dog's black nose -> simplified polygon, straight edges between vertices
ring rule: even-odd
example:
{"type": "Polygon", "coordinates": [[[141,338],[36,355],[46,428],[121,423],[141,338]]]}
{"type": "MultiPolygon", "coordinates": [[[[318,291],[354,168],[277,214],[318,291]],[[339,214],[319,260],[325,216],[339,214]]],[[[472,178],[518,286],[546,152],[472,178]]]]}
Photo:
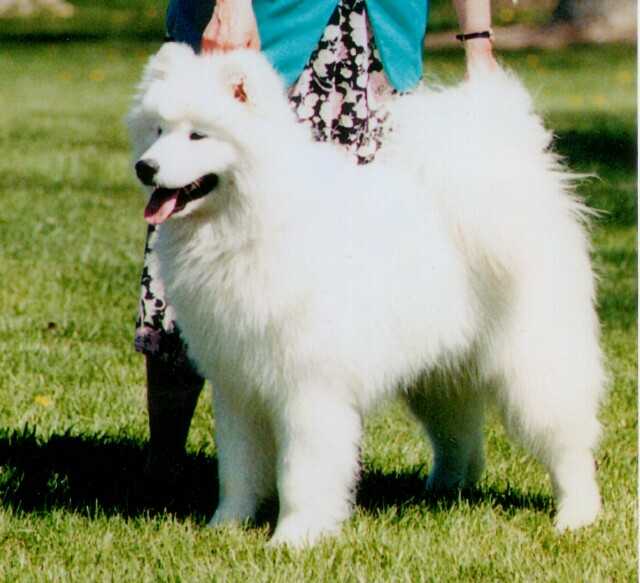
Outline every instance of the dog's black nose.
{"type": "Polygon", "coordinates": [[[145,160],[139,160],[135,165],[135,170],[137,175],[139,179],[144,185],[151,186],[154,184],[154,178],[159,169],[159,164],[155,160],[151,159],[145,160]]]}

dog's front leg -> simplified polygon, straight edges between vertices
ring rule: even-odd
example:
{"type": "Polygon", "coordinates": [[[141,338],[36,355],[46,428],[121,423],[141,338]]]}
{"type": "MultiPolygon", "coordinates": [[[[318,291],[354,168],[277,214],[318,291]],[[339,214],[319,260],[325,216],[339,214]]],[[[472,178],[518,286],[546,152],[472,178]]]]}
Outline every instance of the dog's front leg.
{"type": "Polygon", "coordinates": [[[213,389],[213,399],[215,414],[215,429],[218,458],[219,488],[219,504],[208,526],[213,527],[228,523],[241,523],[254,517],[259,502],[275,490],[275,474],[273,462],[275,448],[271,430],[263,415],[249,404],[238,400],[233,391],[213,389]]]}
{"type": "Polygon", "coordinates": [[[345,400],[345,393],[333,386],[308,384],[297,390],[279,416],[276,427],[278,439],[278,454],[277,483],[280,506],[278,522],[271,544],[285,543],[294,546],[312,545],[321,535],[335,533],[342,523],[351,513],[358,470],[358,456],[362,427],[361,417],[353,405],[345,400]]]}

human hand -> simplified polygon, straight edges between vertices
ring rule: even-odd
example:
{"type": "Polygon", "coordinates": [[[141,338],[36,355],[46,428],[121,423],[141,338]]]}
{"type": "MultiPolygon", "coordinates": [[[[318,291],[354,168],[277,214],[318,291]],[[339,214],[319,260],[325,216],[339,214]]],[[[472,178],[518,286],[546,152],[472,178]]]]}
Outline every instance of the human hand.
{"type": "Polygon", "coordinates": [[[201,46],[203,52],[221,51],[225,52],[240,48],[246,48],[260,50],[260,40],[255,16],[250,0],[218,0],[214,9],[211,19],[203,32],[201,46]]]}

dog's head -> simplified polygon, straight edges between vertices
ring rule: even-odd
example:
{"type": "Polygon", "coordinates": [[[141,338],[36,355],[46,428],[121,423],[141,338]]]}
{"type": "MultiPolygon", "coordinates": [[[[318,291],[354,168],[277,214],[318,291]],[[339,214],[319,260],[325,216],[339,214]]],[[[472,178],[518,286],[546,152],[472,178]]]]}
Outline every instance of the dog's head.
{"type": "Polygon", "coordinates": [[[150,224],[159,224],[173,216],[180,217],[214,204],[215,193],[238,167],[244,150],[251,144],[268,136],[270,126],[291,115],[286,104],[283,84],[263,56],[253,51],[235,51],[227,54],[195,55],[187,45],[168,42],[148,63],[128,121],[133,144],[136,174],[150,196],[144,216],[150,224]]]}

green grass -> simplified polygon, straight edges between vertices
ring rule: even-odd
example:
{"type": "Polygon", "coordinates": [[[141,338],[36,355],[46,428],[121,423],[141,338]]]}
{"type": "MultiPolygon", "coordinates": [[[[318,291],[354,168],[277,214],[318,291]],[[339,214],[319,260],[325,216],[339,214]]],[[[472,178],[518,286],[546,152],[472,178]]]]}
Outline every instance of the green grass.
{"type": "MultiPolygon", "coordinates": [[[[15,12],[0,19],[0,37],[30,42],[72,38],[77,39],[100,39],[117,37],[121,39],[158,39],[163,37],[165,8],[169,4],[168,0],[161,2],[157,0],[104,0],[97,2],[90,0],[70,0],[75,9],[73,16],[69,18],[54,18],[45,9],[29,18],[20,18],[15,12]]],[[[537,4],[532,0],[513,6],[509,0],[502,0],[493,9],[493,20],[495,27],[513,24],[540,24],[548,21],[551,13],[549,3],[537,4]]],[[[452,2],[448,0],[431,0],[429,12],[429,31],[433,32],[457,29],[458,22],[452,2]]]]}
{"type": "MultiPolygon", "coordinates": [[[[142,487],[141,474],[147,438],[142,361],[132,350],[132,333],[144,232],[141,197],[131,175],[123,118],[144,59],[157,45],[138,43],[5,43],[0,46],[0,176],[0,477],[0,581],[632,581],[636,575],[636,199],[635,54],[627,47],[582,47],[563,52],[530,52],[504,55],[504,60],[523,75],[558,137],[558,147],[577,170],[600,175],[582,184],[581,195],[607,213],[593,226],[594,261],[600,275],[599,307],[612,382],[601,414],[605,434],[597,456],[605,510],[595,527],[559,537],[550,526],[553,509],[548,480],[539,465],[508,441],[495,418],[487,426],[488,468],[478,488],[454,500],[435,500],[422,494],[431,456],[415,424],[397,403],[384,408],[369,420],[363,451],[363,474],[356,513],[340,537],[303,553],[264,548],[274,509],[267,506],[256,528],[212,532],[203,527],[216,502],[216,465],[208,397],[200,400],[189,442],[189,461],[180,490],[170,500],[142,487]]],[[[461,54],[443,51],[427,56],[428,74],[451,80],[462,75],[461,54]]]]}

